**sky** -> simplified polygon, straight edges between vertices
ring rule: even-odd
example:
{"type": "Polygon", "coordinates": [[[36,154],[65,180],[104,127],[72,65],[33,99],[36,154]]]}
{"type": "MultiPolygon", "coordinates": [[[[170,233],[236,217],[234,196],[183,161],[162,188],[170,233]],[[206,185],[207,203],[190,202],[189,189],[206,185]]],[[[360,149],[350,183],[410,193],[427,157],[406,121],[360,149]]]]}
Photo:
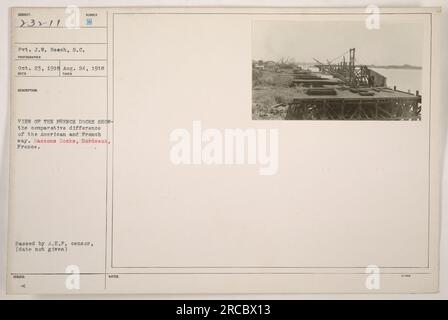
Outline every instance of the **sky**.
{"type": "Polygon", "coordinates": [[[254,60],[272,60],[277,61],[282,58],[294,58],[296,62],[314,62],[313,57],[322,62],[335,59],[350,48],[356,48],[356,56],[357,64],[396,65],[408,64],[418,66],[422,65],[423,24],[408,22],[395,22],[381,23],[380,28],[370,30],[365,27],[364,21],[253,21],[252,56],[254,60]]]}

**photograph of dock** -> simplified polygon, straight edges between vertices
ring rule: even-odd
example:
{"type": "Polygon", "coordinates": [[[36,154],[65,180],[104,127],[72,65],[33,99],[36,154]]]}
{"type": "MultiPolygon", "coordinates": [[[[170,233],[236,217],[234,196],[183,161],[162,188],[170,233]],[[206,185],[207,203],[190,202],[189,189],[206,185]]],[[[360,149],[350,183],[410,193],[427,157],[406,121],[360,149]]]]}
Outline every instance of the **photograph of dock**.
{"type": "Polygon", "coordinates": [[[306,23],[283,21],[262,21],[254,23],[252,71],[252,119],[257,120],[397,120],[416,121],[421,120],[422,109],[421,82],[421,31],[417,24],[402,24],[388,25],[378,30],[368,30],[363,23],[355,22],[306,23]]]}

